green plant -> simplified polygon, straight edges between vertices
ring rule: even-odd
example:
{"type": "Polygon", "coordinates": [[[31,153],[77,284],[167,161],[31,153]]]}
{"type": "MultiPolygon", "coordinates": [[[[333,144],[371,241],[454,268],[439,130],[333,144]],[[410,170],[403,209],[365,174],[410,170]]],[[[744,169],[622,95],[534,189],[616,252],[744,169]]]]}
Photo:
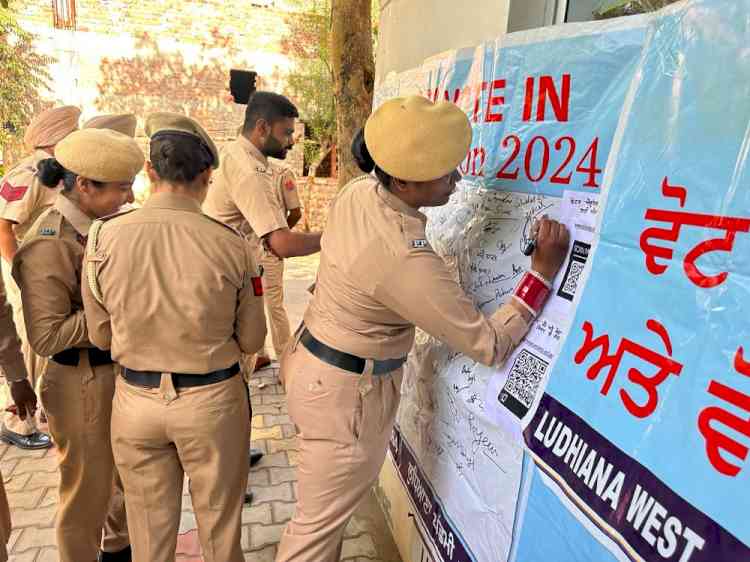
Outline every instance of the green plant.
{"type": "Polygon", "coordinates": [[[297,9],[287,17],[288,34],[282,41],[282,48],[295,62],[295,68],[287,77],[287,92],[299,108],[302,120],[305,122],[308,135],[304,142],[304,157],[311,176],[315,175],[320,164],[330,152],[335,142],[336,122],[332,71],[329,60],[330,0],[293,0],[292,4],[297,9]]]}
{"type": "Polygon", "coordinates": [[[40,92],[49,86],[50,76],[47,67],[54,60],[36,52],[34,48],[34,36],[20,27],[12,12],[3,8],[0,12],[0,87],[0,146],[6,146],[18,141],[22,136],[25,128],[31,119],[44,105],[40,92]]]}
{"type": "Polygon", "coordinates": [[[649,12],[658,10],[669,4],[679,0],[602,0],[593,13],[595,19],[606,19],[649,12]]]}

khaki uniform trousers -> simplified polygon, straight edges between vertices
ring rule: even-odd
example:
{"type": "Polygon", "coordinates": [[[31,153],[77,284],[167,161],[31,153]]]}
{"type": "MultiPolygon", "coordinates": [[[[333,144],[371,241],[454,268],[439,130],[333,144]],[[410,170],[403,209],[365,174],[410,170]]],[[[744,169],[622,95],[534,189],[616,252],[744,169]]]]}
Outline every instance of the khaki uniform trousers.
{"type": "Polygon", "coordinates": [[[280,375],[287,391],[289,414],[297,428],[299,449],[297,473],[298,483],[298,499],[294,516],[284,531],[275,562],[336,562],[340,560],[344,531],[349,519],[377,478],[386,455],[400,398],[402,368],[385,375],[356,374],[336,368],[321,361],[306,350],[302,344],[290,346],[282,359],[280,375]]]}
{"type": "Polygon", "coordinates": [[[41,384],[41,399],[47,415],[52,438],[58,449],[60,476],[58,509],[56,519],[56,535],[60,562],[94,562],[97,558],[100,545],[107,551],[116,552],[127,547],[130,542],[122,496],[122,487],[115,471],[110,438],[110,423],[115,381],[114,364],[90,367],[88,353],[80,353],[80,364],[76,367],[61,365],[50,359],[41,384]]]}
{"type": "MultiPolygon", "coordinates": [[[[33,389],[38,390],[38,384],[47,363],[47,359],[36,354],[32,349],[28,342],[21,301],[21,293],[10,272],[11,267],[4,259],[0,259],[2,272],[2,278],[6,291],[7,299],[12,308],[14,321],[18,335],[22,343],[22,352],[28,375],[28,379],[33,389]]],[[[5,411],[3,415],[3,424],[9,430],[22,435],[31,435],[37,431],[36,421],[32,416],[23,421],[14,413],[5,411]]]]}
{"type": "Polygon", "coordinates": [[[277,360],[280,359],[291,336],[290,323],[284,305],[284,285],[283,281],[284,265],[283,260],[264,252],[260,260],[263,267],[262,285],[263,283],[265,309],[273,346],[277,360]]]}
{"type": "Polygon", "coordinates": [[[8,560],[7,545],[10,537],[11,529],[11,522],[9,506],[3,480],[2,474],[0,472],[0,562],[5,562],[8,560]]]}
{"type": "Polygon", "coordinates": [[[175,390],[170,374],[163,374],[160,388],[137,387],[118,377],[112,416],[112,438],[115,460],[123,481],[131,537],[133,562],[174,562],[181,512],[182,493],[185,473],[190,479],[189,489],[196,518],[204,562],[244,562],[241,546],[241,513],[248,476],[249,434],[250,428],[248,394],[242,379],[239,375],[218,383],[175,390]]]}

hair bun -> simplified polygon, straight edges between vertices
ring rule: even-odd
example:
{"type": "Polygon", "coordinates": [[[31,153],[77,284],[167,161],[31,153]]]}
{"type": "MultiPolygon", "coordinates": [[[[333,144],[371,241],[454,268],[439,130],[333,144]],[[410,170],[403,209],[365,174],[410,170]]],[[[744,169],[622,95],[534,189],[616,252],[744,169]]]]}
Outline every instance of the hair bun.
{"type": "Polygon", "coordinates": [[[38,164],[38,169],[37,174],[42,184],[51,188],[55,187],[63,180],[66,170],[54,157],[41,160],[38,164]]]}
{"type": "Polygon", "coordinates": [[[375,167],[375,163],[370,154],[365,142],[364,133],[364,127],[357,132],[352,142],[351,152],[359,168],[366,173],[371,173],[375,167]]]}

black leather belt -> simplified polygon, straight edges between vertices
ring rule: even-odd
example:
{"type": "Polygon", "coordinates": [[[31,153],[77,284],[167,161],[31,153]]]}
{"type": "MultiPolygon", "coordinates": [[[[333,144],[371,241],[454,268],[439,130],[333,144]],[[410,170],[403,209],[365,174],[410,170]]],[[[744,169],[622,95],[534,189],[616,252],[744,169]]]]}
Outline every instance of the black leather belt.
{"type": "MultiPolygon", "coordinates": [[[[184,388],[209,385],[224,381],[231,378],[240,372],[240,365],[237,363],[228,368],[215,371],[205,374],[192,374],[172,373],[172,382],[175,388],[184,388]]],[[[134,385],[149,388],[157,388],[160,386],[162,373],[153,371],[137,371],[124,367],[122,375],[128,382],[134,385]]]]}
{"type": "MultiPolygon", "coordinates": [[[[339,368],[355,373],[362,374],[365,368],[366,360],[362,358],[334,349],[319,341],[305,328],[299,340],[305,347],[308,351],[324,362],[339,368]]],[[[401,358],[384,360],[373,360],[373,375],[381,375],[389,373],[400,368],[406,360],[406,356],[401,358]]]]}
{"type": "Polygon", "coordinates": [[[75,367],[79,365],[81,351],[87,351],[90,365],[94,367],[111,364],[113,361],[109,350],[104,351],[96,348],[70,348],[52,356],[52,360],[63,365],[75,367]]]}

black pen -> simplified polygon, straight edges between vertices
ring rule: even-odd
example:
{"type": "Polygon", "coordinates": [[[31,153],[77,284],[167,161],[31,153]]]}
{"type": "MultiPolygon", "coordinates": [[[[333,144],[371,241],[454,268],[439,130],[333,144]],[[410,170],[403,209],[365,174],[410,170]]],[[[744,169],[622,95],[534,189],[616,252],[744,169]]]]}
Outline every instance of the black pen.
{"type": "MultiPolygon", "coordinates": [[[[527,256],[531,256],[535,250],[536,246],[536,237],[538,234],[538,220],[535,220],[532,229],[531,235],[522,251],[523,255],[527,256]]],[[[540,218],[546,219],[548,215],[546,214],[540,218]]]]}
{"type": "Polygon", "coordinates": [[[532,239],[529,239],[522,251],[523,255],[527,256],[531,256],[533,253],[536,247],[536,242],[534,238],[530,238],[532,239]]]}

